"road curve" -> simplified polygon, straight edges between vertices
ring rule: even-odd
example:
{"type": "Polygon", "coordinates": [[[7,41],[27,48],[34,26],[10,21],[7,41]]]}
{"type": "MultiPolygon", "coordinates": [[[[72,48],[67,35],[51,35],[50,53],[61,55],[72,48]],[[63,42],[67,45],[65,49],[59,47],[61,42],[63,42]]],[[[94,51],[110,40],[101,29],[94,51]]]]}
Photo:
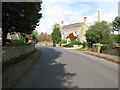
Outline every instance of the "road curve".
{"type": "Polygon", "coordinates": [[[111,62],[100,59],[96,57],[84,54],[79,51],[69,50],[64,49],[60,48],[53,48],[37,47],[39,46],[35,47],[41,51],[41,53],[40,58],[39,58],[30,70],[26,75],[20,82],[20,83],[16,85],[16,88],[118,88],[118,65],[111,62]]]}

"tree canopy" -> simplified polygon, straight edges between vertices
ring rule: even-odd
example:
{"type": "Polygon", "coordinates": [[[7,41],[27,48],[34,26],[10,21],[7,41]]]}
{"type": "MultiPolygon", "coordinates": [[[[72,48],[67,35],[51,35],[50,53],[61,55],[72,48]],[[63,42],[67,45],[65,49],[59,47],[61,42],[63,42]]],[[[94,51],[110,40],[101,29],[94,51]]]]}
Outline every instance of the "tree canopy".
{"type": "Polygon", "coordinates": [[[2,7],[2,24],[3,36],[2,34],[3,41],[3,45],[4,45],[6,40],[7,34],[8,33],[18,32],[23,33],[29,34],[32,33],[32,32],[36,27],[37,26],[39,21],[42,16],[41,12],[40,14],[41,6],[41,2],[3,2],[2,7]]]}
{"type": "Polygon", "coordinates": [[[112,29],[110,24],[105,21],[101,21],[103,22],[96,22],[94,25],[90,26],[89,30],[87,31],[85,35],[88,42],[89,43],[92,45],[94,43],[99,43],[103,44],[108,43],[112,43],[113,41],[111,37],[111,33],[112,29]]]}
{"type": "Polygon", "coordinates": [[[115,31],[119,31],[120,25],[120,18],[116,17],[114,21],[112,22],[113,26],[113,30],[115,31]]]}
{"type": "Polygon", "coordinates": [[[43,41],[48,41],[46,42],[52,41],[51,38],[51,36],[46,33],[40,32],[42,33],[38,35],[38,41],[42,42],[43,41]]]}
{"type": "MultiPolygon", "coordinates": [[[[52,34],[51,32],[52,39],[54,43],[58,43],[61,39],[61,33],[59,29],[59,27],[54,27],[52,34]]],[[[57,23],[57,25],[58,25],[58,24],[57,23]]]]}

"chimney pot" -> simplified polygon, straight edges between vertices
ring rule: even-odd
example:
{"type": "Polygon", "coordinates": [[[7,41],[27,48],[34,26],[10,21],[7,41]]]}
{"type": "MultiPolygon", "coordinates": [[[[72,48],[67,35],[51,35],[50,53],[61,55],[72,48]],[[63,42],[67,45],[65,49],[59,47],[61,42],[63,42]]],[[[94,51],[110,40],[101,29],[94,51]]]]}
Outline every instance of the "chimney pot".
{"type": "Polygon", "coordinates": [[[84,22],[88,21],[87,20],[87,17],[84,17],[84,22]]]}
{"type": "Polygon", "coordinates": [[[64,23],[64,21],[61,21],[62,26],[64,23]]]}

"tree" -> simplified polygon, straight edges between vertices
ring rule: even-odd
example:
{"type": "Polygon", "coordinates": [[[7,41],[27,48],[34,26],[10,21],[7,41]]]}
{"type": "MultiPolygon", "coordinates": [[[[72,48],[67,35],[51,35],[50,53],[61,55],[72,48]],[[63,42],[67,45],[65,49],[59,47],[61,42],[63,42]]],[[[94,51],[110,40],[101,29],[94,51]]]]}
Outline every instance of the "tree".
{"type": "Polygon", "coordinates": [[[42,16],[41,12],[40,14],[41,6],[41,1],[40,3],[38,2],[18,2],[20,3],[16,2],[3,2],[2,5],[2,27],[3,33],[2,37],[3,45],[5,45],[7,35],[8,31],[9,33],[16,32],[24,33],[28,34],[32,33],[32,32],[36,27],[37,26],[39,21],[42,16]]]}
{"type": "Polygon", "coordinates": [[[54,43],[58,43],[61,39],[61,33],[58,27],[54,27],[53,32],[51,34],[53,42],[54,43]]]}
{"type": "Polygon", "coordinates": [[[120,35],[116,34],[111,34],[112,37],[115,41],[115,43],[120,43],[120,35]]]}
{"type": "Polygon", "coordinates": [[[119,31],[120,25],[120,18],[116,17],[114,21],[112,22],[113,26],[113,30],[115,31],[119,31]]]}
{"type": "Polygon", "coordinates": [[[47,33],[40,32],[42,33],[38,35],[38,41],[43,42],[41,41],[45,41],[47,37],[47,33]]]}
{"type": "Polygon", "coordinates": [[[111,24],[109,24],[105,21],[101,21],[103,22],[96,22],[94,25],[90,26],[89,31],[88,29],[85,35],[88,43],[92,46],[93,43],[99,43],[103,44],[108,43],[113,43],[114,40],[111,38],[111,33],[112,29],[110,25],[111,24]]]}

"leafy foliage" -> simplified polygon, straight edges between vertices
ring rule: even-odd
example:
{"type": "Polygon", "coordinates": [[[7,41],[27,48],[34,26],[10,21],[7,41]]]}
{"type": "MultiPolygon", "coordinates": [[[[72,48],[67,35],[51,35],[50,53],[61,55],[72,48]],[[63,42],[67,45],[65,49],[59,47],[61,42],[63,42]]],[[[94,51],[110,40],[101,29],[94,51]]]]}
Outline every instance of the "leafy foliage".
{"type": "Polygon", "coordinates": [[[58,27],[56,29],[56,26],[53,30],[53,32],[51,34],[52,39],[54,43],[59,43],[59,42],[61,39],[61,33],[58,27]]]}
{"type": "Polygon", "coordinates": [[[33,32],[32,30],[32,39],[35,43],[37,41],[38,37],[38,33],[35,29],[33,32]]]}
{"type": "Polygon", "coordinates": [[[67,41],[65,40],[61,40],[63,41],[59,41],[60,46],[62,44],[67,43],[67,41]]]}
{"type": "Polygon", "coordinates": [[[74,44],[76,45],[80,45],[83,44],[79,41],[75,41],[74,44]]]}
{"type": "Polygon", "coordinates": [[[85,35],[88,43],[92,46],[93,43],[99,43],[103,44],[108,43],[113,43],[114,40],[111,38],[111,33],[112,29],[110,25],[111,24],[109,24],[105,21],[101,21],[103,22],[97,22],[89,28],[89,31],[88,29],[85,35]]]}
{"type": "Polygon", "coordinates": [[[56,47],[56,45],[57,44],[53,43],[53,47],[56,47]]]}
{"type": "Polygon", "coordinates": [[[71,42],[73,42],[77,39],[76,35],[75,37],[73,33],[70,33],[68,37],[67,35],[67,38],[70,38],[71,42]]]}
{"type": "Polygon", "coordinates": [[[7,35],[8,31],[9,33],[16,32],[24,33],[28,34],[32,33],[32,32],[36,27],[37,26],[39,21],[42,16],[41,12],[40,14],[41,7],[41,3],[39,2],[3,2],[2,5],[2,22],[3,36],[2,34],[3,41],[3,45],[5,45],[7,35]]]}
{"type": "Polygon", "coordinates": [[[17,40],[19,39],[14,40],[10,39],[8,40],[12,43],[10,44],[24,44],[25,43],[24,40],[17,40]]]}
{"type": "Polygon", "coordinates": [[[68,44],[68,47],[73,47],[74,43],[72,42],[68,44]]]}
{"type": "Polygon", "coordinates": [[[120,18],[116,17],[114,21],[112,22],[113,26],[113,30],[115,31],[119,31],[120,23],[120,18]]]}
{"type": "Polygon", "coordinates": [[[46,33],[40,32],[42,33],[38,35],[38,41],[42,42],[43,41],[48,41],[46,42],[52,41],[51,38],[51,36],[46,33]]]}
{"type": "Polygon", "coordinates": [[[120,43],[120,35],[116,34],[113,34],[111,35],[114,40],[115,40],[115,43],[120,43]]]}

